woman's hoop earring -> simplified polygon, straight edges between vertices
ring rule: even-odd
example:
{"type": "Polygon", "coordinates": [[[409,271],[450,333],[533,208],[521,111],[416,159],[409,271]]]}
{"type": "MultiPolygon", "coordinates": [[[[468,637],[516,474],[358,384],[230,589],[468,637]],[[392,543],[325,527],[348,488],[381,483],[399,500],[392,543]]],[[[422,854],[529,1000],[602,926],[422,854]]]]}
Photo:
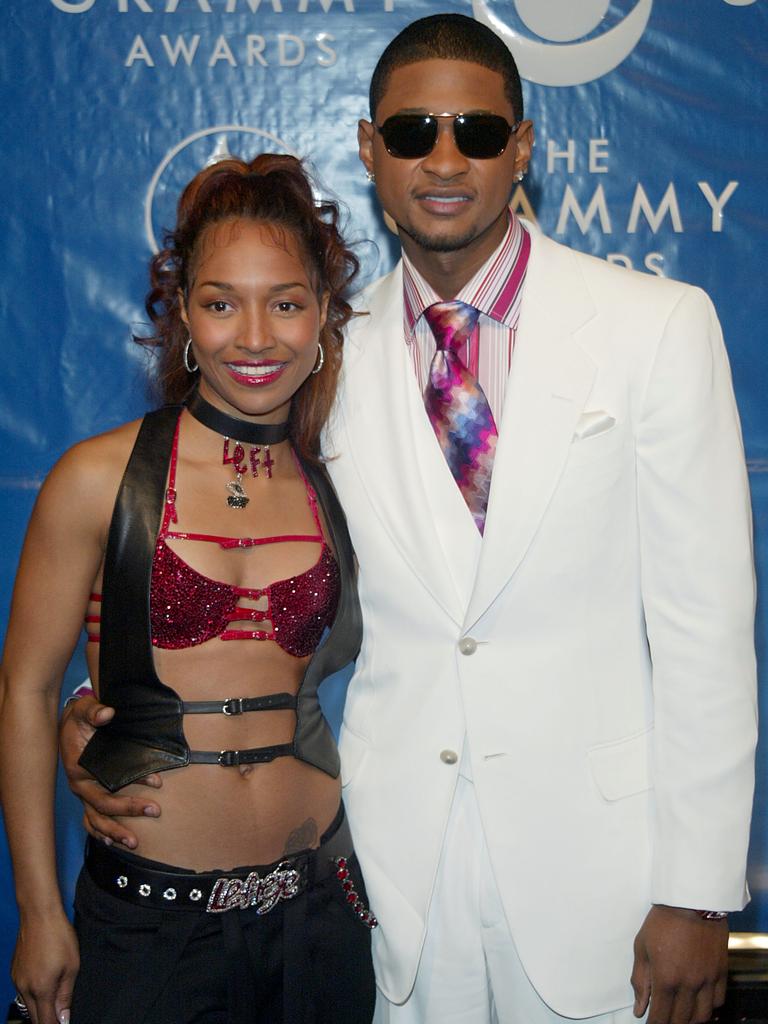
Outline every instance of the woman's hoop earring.
{"type": "Polygon", "coordinates": [[[310,372],[314,375],[320,372],[324,364],[324,351],[321,343],[318,341],[318,357],[315,368],[310,372]]]}
{"type": "Polygon", "coordinates": [[[192,344],[192,339],[190,335],[184,347],[183,354],[183,361],[186,371],[191,374],[197,371],[199,368],[198,363],[191,367],[189,360],[189,354],[192,344]]]}

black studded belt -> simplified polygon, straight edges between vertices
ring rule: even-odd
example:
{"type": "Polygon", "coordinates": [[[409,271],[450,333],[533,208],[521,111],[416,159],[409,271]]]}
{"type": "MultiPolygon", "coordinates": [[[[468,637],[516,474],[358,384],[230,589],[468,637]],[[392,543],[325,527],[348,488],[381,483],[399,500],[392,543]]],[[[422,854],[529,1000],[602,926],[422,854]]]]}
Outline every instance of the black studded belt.
{"type": "Polygon", "coordinates": [[[89,839],[86,845],[85,866],[93,881],[103,890],[115,897],[135,905],[162,910],[175,910],[216,913],[253,908],[259,915],[269,913],[281,902],[292,899],[317,882],[335,876],[353,910],[364,924],[373,929],[378,924],[355,890],[348,867],[348,860],[352,854],[352,842],[347,821],[342,813],[338,826],[319,848],[302,852],[265,866],[246,867],[228,871],[199,872],[170,869],[89,839]]]}

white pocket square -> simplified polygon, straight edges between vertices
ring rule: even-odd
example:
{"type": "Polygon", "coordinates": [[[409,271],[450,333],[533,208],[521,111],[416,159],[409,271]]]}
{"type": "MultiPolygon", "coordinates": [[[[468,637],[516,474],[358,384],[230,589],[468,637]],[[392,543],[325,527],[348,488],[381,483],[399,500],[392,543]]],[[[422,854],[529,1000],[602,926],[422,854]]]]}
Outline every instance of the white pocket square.
{"type": "Polygon", "coordinates": [[[615,418],[609,414],[601,410],[584,412],[580,417],[576,425],[573,436],[574,440],[581,440],[589,438],[608,431],[614,427],[616,422],[615,418]]]}

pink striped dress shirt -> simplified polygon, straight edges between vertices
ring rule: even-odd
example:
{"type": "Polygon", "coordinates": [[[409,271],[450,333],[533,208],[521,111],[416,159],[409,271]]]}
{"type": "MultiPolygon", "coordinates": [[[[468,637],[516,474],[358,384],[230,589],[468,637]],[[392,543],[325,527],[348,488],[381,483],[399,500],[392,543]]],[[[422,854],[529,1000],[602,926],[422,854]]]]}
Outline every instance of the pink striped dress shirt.
{"type": "MultiPolygon", "coordinates": [[[[509,374],[530,246],[530,237],[517,217],[511,213],[506,235],[496,250],[461,291],[454,298],[468,303],[481,310],[478,326],[460,356],[483,389],[498,427],[502,413],[506,383],[509,374]]],[[[416,376],[423,394],[427,384],[430,365],[435,352],[435,339],[428,324],[422,315],[426,307],[442,300],[403,253],[404,315],[404,332],[416,376]]]]}

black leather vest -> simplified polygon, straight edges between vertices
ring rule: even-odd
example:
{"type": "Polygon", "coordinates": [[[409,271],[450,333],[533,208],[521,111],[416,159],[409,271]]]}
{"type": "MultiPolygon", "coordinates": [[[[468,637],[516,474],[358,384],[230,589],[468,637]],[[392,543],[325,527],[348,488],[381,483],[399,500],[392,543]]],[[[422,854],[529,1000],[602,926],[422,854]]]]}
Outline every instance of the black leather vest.
{"type": "MultiPolygon", "coordinates": [[[[113,721],[97,730],[80,757],[80,764],[112,792],[148,774],[190,764],[190,750],[183,732],[183,703],[178,694],[158,678],[154,668],[150,618],[150,586],[154,551],[161,518],[174,429],[182,407],[169,405],[144,417],[119,490],[109,530],[103,577],[99,669],[99,700],[116,709],[113,721]]],[[[290,754],[337,778],[340,768],[337,746],[319,705],[317,691],[321,681],[356,658],[361,642],[361,615],[355,582],[354,558],[344,514],[324,469],[302,462],[302,468],[316,492],[339,566],[341,590],[334,622],[326,638],[309,661],[297,695],[296,726],[290,754]]]]}

